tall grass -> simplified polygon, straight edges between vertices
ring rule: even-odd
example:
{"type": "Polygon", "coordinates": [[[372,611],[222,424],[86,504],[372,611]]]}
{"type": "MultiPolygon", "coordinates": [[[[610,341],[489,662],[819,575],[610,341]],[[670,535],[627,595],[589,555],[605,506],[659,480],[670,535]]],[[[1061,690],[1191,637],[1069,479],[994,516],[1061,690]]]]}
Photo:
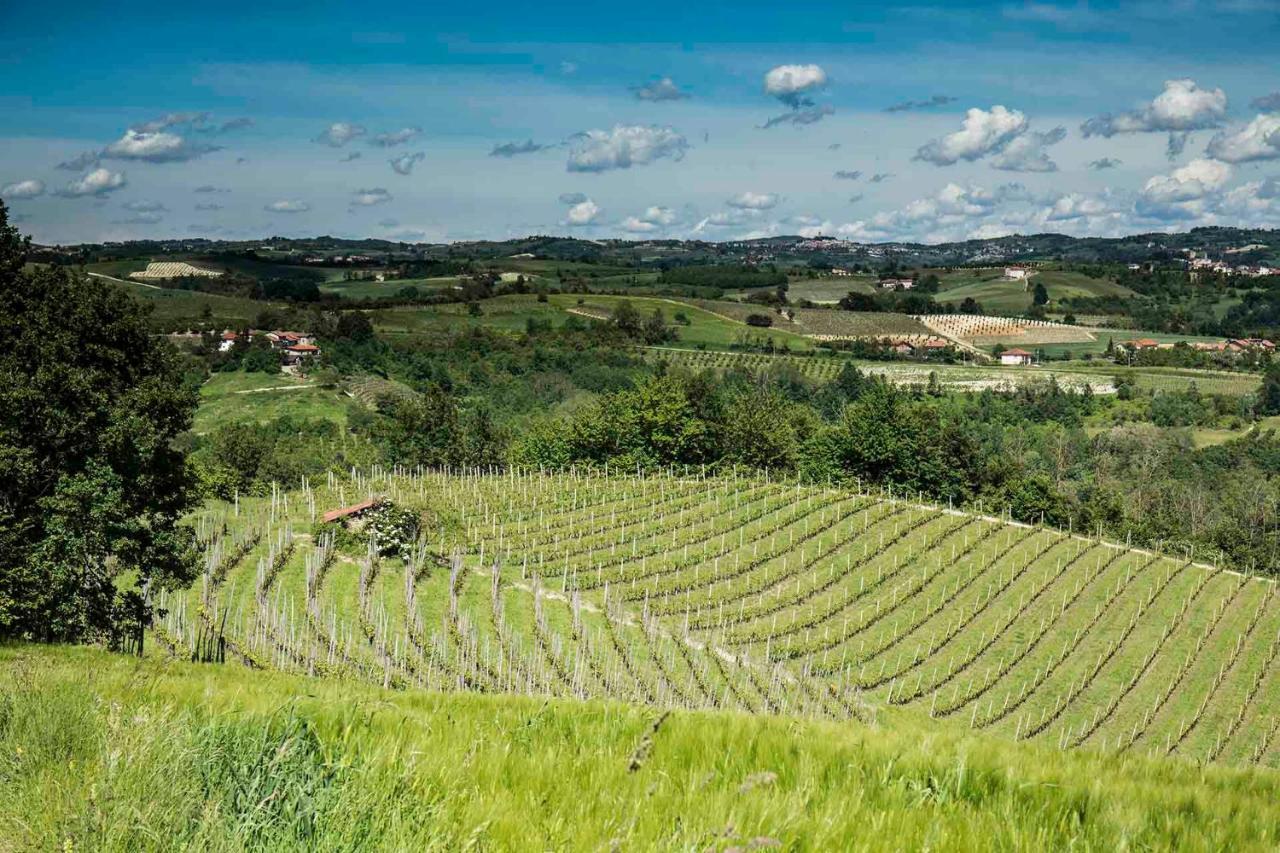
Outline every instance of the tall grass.
{"type": "Polygon", "coordinates": [[[965,850],[1274,849],[1280,832],[1280,775],[1265,769],[1195,768],[1186,763],[1022,744],[921,725],[909,714],[893,714],[882,728],[716,712],[669,712],[612,703],[418,692],[388,693],[366,685],[220,667],[129,660],[86,649],[0,647],[0,850],[86,850],[765,849],[965,850]]]}

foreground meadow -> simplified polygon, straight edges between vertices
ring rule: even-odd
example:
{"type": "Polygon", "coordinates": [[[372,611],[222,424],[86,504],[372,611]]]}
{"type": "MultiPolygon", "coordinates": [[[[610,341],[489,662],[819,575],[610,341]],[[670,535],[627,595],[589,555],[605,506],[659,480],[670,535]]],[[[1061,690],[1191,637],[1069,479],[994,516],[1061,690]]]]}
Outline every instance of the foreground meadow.
{"type": "Polygon", "coordinates": [[[6,646],[0,657],[0,850],[438,849],[959,850],[1274,849],[1280,829],[1279,776],[1267,769],[1197,768],[1182,762],[1014,744],[981,735],[920,728],[902,719],[892,726],[706,711],[660,710],[620,703],[409,691],[399,694],[356,683],[152,659],[139,661],[90,649],[6,646]]]}

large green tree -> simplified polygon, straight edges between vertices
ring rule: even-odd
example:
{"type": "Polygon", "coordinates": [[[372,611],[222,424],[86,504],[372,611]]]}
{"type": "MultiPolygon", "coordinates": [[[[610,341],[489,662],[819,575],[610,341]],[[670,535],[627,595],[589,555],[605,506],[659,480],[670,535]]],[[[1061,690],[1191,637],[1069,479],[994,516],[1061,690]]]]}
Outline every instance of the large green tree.
{"type": "Polygon", "coordinates": [[[191,495],[184,457],[173,440],[189,428],[197,400],[196,390],[184,384],[176,351],[148,330],[144,308],[116,286],[57,268],[23,269],[29,245],[8,222],[7,211],[0,204],[0,473],[0,635],[46,641],[91,639],[116,635],[129,622],[135,627],[148,617],[144,591],[191,582],[197,568],[191,530],[179,524],[191,495]]]}

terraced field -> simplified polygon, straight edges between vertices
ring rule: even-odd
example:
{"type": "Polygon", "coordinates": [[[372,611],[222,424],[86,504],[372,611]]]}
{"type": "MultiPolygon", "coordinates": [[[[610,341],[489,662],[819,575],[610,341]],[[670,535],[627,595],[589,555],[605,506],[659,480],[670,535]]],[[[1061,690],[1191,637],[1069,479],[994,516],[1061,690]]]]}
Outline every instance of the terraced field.
{"type": "Polygon", "coordinates": [[[893,496],[730,474],[710,478],[694,472],[653,476],[508,471],[504,473],[377,472],[265,498],[209,506],[195,519],[207,553],[205,578],[189,593],[160,602],[168,612],[155,631],[160,645],[176,656],[214,656],[255,668],[354,678],[389,686],[586,698],[608,697],[646,705],[873,721],[909,717],[932,726],[980,730],[1007,740],[1240,765],[1279,765],[1280,605],[1273,582],[1214,569],[1182,555],[1147,553],[1073,534],[970,515],[893,496]],[[340,549],[312,523],[324,510],[376,496],[421,513],[424,534],[406,558],[379,558],[353,547],[340,549]]]}

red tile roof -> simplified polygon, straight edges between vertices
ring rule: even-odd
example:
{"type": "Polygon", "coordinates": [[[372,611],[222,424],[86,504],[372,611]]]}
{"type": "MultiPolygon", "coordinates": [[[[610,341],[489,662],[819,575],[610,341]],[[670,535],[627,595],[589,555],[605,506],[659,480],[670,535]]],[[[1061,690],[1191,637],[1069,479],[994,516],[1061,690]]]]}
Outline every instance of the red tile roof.
{"type": "Polygon", "coordinates": [[[285,348],[294,352],[319,352],[319,347],[309,344],[294,344],[285,348]]]}

